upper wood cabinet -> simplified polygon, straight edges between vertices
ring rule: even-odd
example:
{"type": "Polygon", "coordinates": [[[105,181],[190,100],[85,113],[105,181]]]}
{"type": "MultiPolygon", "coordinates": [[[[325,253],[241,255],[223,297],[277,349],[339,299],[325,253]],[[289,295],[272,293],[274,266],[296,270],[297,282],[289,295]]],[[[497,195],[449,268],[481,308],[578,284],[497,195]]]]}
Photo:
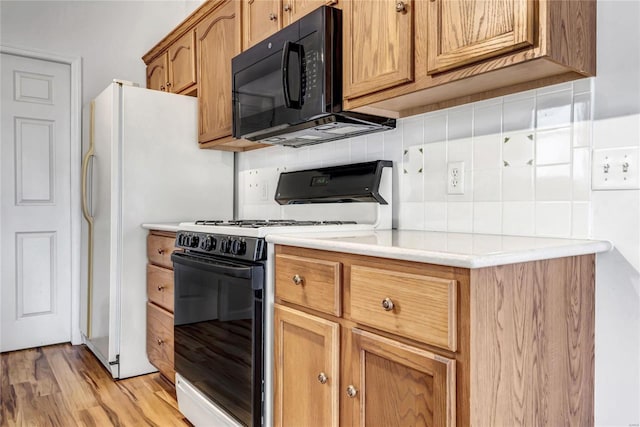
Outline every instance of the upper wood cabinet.
{"type": "Polygon", "coordinates": [[[231,137],[232,127],[231,59],[241,51],[240,1],[226,0],[223,4],[196,26],[196,38],[197,54],[199,58],[198,77],[199,86],[198,91],[200,119],[199,124],[199,143],[205,143],[231,137]]]}
{"type": "Polygon", "coordinates": [[[428,70],[430,74],[447,70],[476,62],[524,47],[531,47],[534,43],[535,16],[534,3],[529,0],[486,1],[466,0],[435,0],[429,2],[427,27],[428,31],[428,70]]]}
{"type": "Polygon", "coordinates": [[[343,83],[345,97],[351,98],[389,88],[404,83],[413,81],[414,77],[413,55],[414,25],[413,1],[408,0],[404,2],[393,0],[361,1],[348,0],[343,5],[344,70],[343,83]]]}
{"type": "Polygon", "coordinates": [[[196,66],[195,31],[190,31],[185,34],[169,47],[168,52],[169,78],[169,91],[175,93],[181,93],[196,84],[196,66]]]}
{"type": "Polygon", "coordinates": [[[242,18],[243,32],[243,49],[245,50],[268,37],[284,27],[294,22],[322,5],[336,5],[339,0],[242,0],[243,4],[243,14],[242,18]]]}
{"type": "Polygon", "coordinates": [[[584,77],[595,75],[595,50],[596,0],[433,0],[417,1],[343,0],[341,4],[344,11],[344,109],[398,118],[584,77]]]}
{"type": "Polygon", "coordinates": [[[243,48],[247,49],[282,28],[281,9],[282,0],[243,0],[243,48]]]}
{"type": "Polygon", "coordinates": [[[166,91],[166,85],[168,81],[168,54],[165,52],[147,65],[147,88],[155,90],[166,91]]]}
{"type": "Polygon", "coordinates": [[[337,5],[338,0],[282,0],[282,17],[283,26],[286,26],[296,21],[305,15],[323,5],[337,5]]]}

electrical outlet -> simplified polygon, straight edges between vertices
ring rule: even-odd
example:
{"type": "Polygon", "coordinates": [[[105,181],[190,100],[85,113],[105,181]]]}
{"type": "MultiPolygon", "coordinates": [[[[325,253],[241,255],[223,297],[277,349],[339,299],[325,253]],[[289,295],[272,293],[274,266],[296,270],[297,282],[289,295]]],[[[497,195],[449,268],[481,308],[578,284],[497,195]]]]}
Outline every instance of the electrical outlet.
{"type": "Polygon", "coordinates": [[[449,162],[447,172],[447,193],[453,195],[460,195],[464,194],[464,162],[449,162]]]}
{"type": "Polygon", "coordinates": [[[607,190],[640,189],[640,159],[638,147],[630,147],[628,148],[600,149],[593,150],[592,163],[592,190],[607,190]]]}

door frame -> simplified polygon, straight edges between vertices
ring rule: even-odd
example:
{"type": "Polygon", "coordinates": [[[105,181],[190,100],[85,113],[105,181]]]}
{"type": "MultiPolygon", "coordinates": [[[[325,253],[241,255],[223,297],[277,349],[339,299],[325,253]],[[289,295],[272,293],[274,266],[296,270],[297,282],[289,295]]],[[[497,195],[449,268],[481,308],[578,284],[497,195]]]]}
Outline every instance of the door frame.
{"type": "Polygon", "coordinates": [[[80,327],[80,289],[81,227],[81,163],[82,147],[81,143],[82,127],[81,113],[82,109],[82,58],[78,56],[66,56],[38,50],[14,47],[0,44],[0,53],[4,53],[34,59],[60,63],[69,65],[71,74],[70,85],[70,157],[71,191],[70,198],[71,228],[71,315],[70,319],[71,325],[71,344],[77,345],[82,343],[80,327]]]}

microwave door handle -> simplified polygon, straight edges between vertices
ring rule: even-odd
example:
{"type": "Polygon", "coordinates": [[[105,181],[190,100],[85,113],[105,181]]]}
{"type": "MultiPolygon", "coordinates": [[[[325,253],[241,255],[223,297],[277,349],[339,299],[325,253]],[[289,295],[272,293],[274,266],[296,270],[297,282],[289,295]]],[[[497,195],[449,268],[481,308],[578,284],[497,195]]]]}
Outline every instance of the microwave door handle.
{"type": "Polygon", "coordinates": [[[303,81],[302,82],[303,70],[303,45],[298,44],[287,41],[284,45],[283,49],[281,69],[282,73],[282,83],[285,106],[288,108],[301,109],[302,105],[303,81]],[[300,90],[298,100],[292,100],[291,98],[289,84],[289,60],[291,51],[295,51],[298,55],[299,67],[298,65],[299,74],[300,90]]]}

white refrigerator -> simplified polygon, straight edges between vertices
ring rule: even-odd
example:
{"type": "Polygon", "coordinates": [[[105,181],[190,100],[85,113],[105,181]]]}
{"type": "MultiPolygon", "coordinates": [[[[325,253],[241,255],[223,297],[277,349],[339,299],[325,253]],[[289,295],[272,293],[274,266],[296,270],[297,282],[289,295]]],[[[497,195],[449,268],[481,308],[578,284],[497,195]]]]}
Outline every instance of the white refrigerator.
{"type": "Polygon", "coordinates": [[[82,245],[81,329],[84,341],[114,378],[125,378],[155,371],[146,354],[146,238],[148,231],[140,226],[144,223],[177,222],[198,219],[231,219],[233,214],[234,159],[232,153],[197,148],[198,119],[196,98],[139,88],[115,80],[85,108],[85,121],[82,187],[83,208],[82,245]]]}

